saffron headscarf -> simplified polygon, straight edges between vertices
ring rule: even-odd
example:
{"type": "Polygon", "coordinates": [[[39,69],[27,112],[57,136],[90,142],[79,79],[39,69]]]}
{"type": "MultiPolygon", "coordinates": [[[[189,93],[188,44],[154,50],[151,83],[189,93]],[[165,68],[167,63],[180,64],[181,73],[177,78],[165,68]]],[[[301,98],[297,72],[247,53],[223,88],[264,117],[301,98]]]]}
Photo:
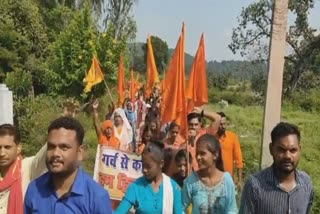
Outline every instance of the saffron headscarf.
{"type": "Polygon", "coordinates": [[[113,124],[111,120],[105,120],[101,126],[101,134],[99,138],[99,144],[107,146],[112,148],[119,149],[120,143],[119,138],[118,140],[115,136],[115,132],[113,124]],[[111,128],[112,129],[111,134],[111,136],[109,140],[108,140],[106,135],[105,132],[107,128],[111,128]]]}

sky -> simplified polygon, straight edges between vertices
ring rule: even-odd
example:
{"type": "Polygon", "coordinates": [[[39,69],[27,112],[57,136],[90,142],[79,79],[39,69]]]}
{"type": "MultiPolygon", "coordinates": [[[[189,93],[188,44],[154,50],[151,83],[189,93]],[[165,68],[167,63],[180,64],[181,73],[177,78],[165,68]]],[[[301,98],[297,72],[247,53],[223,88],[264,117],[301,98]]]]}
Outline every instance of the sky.
{"type": "MultiPolygon", "coordinates": [[[[134,9],[134,14],[137,25],[137,35],[136,42],[146,42],[147,34],[156,35],[168,43],[169,48],[174,48],[180,34],[183,20],[185,22],[186,28],[186,35],[185,46],[186,52],[192,55],[196,53],[202,31],[205,35],[206,51],[206,56],[207,60],[214,60],[218,61],[225,60],[242,60],[241,55],[235,55],[229,50],[228,45],[231,41],[232,29],[237,26],[237,18],[240,14],[242,8],[247,6],[255,0],[139,0],[134,9]]],[[[310,24],[320,29],[320,0],[316,0],[316,8],[312,9],[310,15],[310,24]]],[[[294,17],[291,14],[289,21],[294,17]]]]}

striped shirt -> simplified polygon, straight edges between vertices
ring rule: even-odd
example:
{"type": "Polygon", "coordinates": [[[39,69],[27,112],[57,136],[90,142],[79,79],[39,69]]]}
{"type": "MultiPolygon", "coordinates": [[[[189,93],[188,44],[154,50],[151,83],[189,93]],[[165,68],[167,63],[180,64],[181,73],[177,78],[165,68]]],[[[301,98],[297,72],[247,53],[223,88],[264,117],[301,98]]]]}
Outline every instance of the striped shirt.
{"type": "Polygon", "coordinates": [[[290,192],[286,192],[280,185],[280,184],[275,177],[272,167],[269,167],[251,176],[247,181],[244,187],[241,199],[240,214],[306,214],[310,213],[311,206],[313,201],[314,191],[311,181],[308,175],[304,172],[296,170],[296,185],[290,192]]]}

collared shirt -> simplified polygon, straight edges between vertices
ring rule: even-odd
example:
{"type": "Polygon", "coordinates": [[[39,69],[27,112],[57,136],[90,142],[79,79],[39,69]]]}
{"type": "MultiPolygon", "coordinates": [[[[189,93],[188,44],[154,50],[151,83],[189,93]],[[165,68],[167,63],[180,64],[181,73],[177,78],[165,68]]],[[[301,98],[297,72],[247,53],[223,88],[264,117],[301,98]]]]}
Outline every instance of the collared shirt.
{"type": "Polygon", "coordinates": [[[296,186],[289,192],[285,191],[280,185],[274,174],[272,166],[251,176],[246,183],[243,190],[241,201],[240,210],[240,214],[257,214],[255,213],[264,214],[304,214],[309,213],[312,205],[314,193],[314,189],[312,185],[311,181],[308,175],[304,172],[296,170],[295,174],[296,176],[296,186]]]}
{"type": "Polygon", "coordinates": [[[224,168],[224,170],[230,173],[233,178],[234,176],[234,163],[236,164],[236,168],[241,169],[243,168],[243,161],[241,149],[240,145],[239,140],[236,134],[231,131],[227,130],[224,136],[223,136],[219,139],[221,146],[222,152],[222,156],[224,168]]]}
{"type": "Polygon", "coordinates": [[[112,212],[111,204],[108,192],[104,189],[79,167],[77,175],[70,192],[59,198],[56,193],[52,180],[50,171],[47,173],[30,183],[25,198],[24,213],[27,214],[35,213],[58,214],[111,214],[112,212]]]}
{"type": "MultiPolygon", "coordinates": [[[[22,193],[23,199],[25,194],[25,193],[30,182],[32,180],[38,177],[45,172],[46,172],[47,168],[45,163],[46,153],[47,146],[45,144],[38,152],[35,156],[25,158],[22,160],[21,169],[21,181],[22,193]]],[[[7,214],[7,209],[10,191],[10,189],[6,189],[5,191],[0,192],[0,214],[7,214]]]]}
{"type": "MultiPolygon", "coordinates": [[[[163,181],[159,188],[158,192],[154,192],[150,182],[149,183],[143,175],[134,182],[130,184],[122,201],[120,205],[115,212],[115,214],[127,214],[131,207],[134,207],[136,211],[134,212],[137,214],[163,214],[163,195],[167,193],[163,193],[163,181]]],[[[181,199],[181,191],[179,186],[176,182],[171,179],[171,181],[173,192],[173,214],[182,214],[181,199]]]]}

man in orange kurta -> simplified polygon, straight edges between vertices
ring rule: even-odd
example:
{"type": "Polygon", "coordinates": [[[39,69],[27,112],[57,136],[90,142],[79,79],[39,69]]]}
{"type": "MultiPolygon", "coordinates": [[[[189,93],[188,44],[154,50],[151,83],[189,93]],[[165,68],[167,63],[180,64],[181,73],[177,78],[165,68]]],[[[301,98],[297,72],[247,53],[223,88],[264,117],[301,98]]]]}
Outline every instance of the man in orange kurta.
{"type": "Polygon", "coordinates": [[[224,170],[230,173],[233,177],[234,181],[237,185],[242,183],[242,178],[243,160],[240,143],[238,137],[234,132],[227,130],[226,131],[227,126],[227,122],[226,115],[222,112],[218,112],[218,113],[221,117],[219,126],[218,130],[215,135],[216,138],[219,139],[221,145],[222,151],[222,157],[224,166],[224,170]],[[237,171],[237,177],[234,176],[234,164],[235,164],[237,171]]]}

